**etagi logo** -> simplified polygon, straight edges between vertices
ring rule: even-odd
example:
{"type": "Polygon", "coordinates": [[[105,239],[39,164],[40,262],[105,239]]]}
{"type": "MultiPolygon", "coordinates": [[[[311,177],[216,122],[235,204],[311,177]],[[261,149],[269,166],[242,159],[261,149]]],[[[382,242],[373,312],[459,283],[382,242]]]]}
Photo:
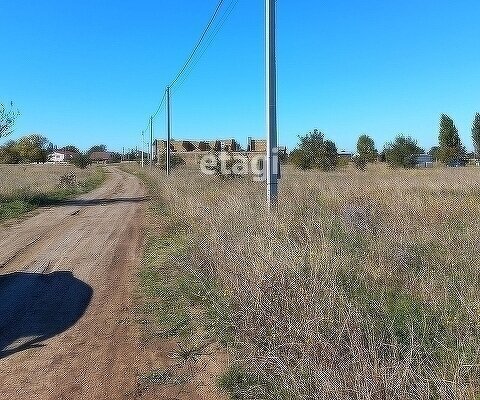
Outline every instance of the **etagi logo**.
{"type": "MultiPolygon", "coordinates": [[[[268,173],[267,168],[266,155],[259,155],[249,156],[245,154],[231,154],[227,152],[221,152],[214,154],[204,155],[200,161],[200,171],[206,175],[219,175],[230,176],[228,175],[245,176],[251,174],[255,182],[265,181],[268,173]]],[[[279,176],[279,152],[277,147],[272,150],[272,165],[279,176]]]]}

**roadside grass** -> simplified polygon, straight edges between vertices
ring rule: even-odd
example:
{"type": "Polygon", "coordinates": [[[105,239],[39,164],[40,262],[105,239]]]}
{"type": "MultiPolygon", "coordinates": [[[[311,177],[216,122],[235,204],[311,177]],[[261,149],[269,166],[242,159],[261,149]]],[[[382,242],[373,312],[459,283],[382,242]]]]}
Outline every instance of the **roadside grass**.
{"type": "Polygon", "coordinates": [[[145,342],[159,341],[174,343],[174,348],[169,356],[172,361],[171,365],[145,373],[142,378],[143,385],[183,385],[192,381],[194,372],[191,366],[210,354],[212,344],[221,343],[226,346],[232,341],[233,314],[230,308],[229,298],[211,277],[208,269],[198,268],[191,258],[194,254],[191,228],[180,220],[164,202],[158,192],[158,186],[148,173],[136,169],[122,167],[126,172],[134,173],[145,182],[152,194],[147,214],[147,229],[142,270],[139,274],[139,283],[138,320],[143,324],[143,338],[145,342]]]}
{"type": "MultiPolygon", "coordinates": [[[[19,217],[39,207],[54,205],[62,201],[90,191],[100,186],[106,179],[106,174],[103,168],[92,169],[86,179],[80,182],[67,185],[61,185],[58,183],[56,188],[43,191],[29,187],[14,190],[8,194],[0,194],[0,222],[19,217]]],[[[60,181],[60,175],[57,179],[60,181]]]]}
{"type": "Polygon", "coordinates": [[[228,371],[223,374],[219,379],[218,382],[219,387],[229,394],[232,400],[238,400],[258,398],[265,398],[265,383],[259,381],[257,377],[251,374],[241,367],[237,365],[230,367],[228,371]]]}
{"type": "MultiPolygon", "coordinates": [[[[142,312],[152,324],[152,328],[147,330],[147,334],[166,339],[173,337],[180,340],[184,347],[179,349],[178,356],[182,358],[189,358],[203,345],[213,340],[220,340],[224,343],[229,343],[229,327],[228,323],[231,314],[227,298],[207,275],[190,267],[188,254],[191,250],[187,234],[179,231],[169,232],[167,227],[163,234],[156,231],[149,231],[147,239],[144,260],[144,265],[140,273],[140,288],[143,299],[142,312]]],[[[164,213],[161,218],[166,218],[164,213]]]]}

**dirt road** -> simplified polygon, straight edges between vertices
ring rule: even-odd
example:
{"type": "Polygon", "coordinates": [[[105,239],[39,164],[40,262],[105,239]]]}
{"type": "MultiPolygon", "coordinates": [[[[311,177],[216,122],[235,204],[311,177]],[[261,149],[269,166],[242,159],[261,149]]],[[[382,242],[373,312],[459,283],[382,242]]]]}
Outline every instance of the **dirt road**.
{"type": "Polygon", "coordinates": [[[146,205],[144,201],[145,191],[138,179],[115,168],[109,168],[109,180],[100,188],[75,200],[46,209],[23,221],[0,226],[0,398],[5,400],[36,399],[121,399],[134,397],[138,375],[142,368],[138,350],[138,327],[132,317],[132,296],[135,286],[135,277],[141,258],[144,213],[146,205]]]}

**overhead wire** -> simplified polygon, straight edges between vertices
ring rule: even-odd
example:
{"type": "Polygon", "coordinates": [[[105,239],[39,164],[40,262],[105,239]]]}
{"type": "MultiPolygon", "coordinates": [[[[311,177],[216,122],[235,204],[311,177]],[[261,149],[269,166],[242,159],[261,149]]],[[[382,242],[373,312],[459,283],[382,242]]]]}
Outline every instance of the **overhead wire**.
{"type": "MultiPolygon", "coordinates": [[[[225,11],[215,25],[215,22],[225,1],[226,0],[219,0],[212,15],[190,54],[189,55],[186,61],[169,86],[172,90],[172,94],[177,92],[179,87],[183,85],[201,58],[210,46],[232,12],[239,0],[231,0],[225,11]],[[214,28],[212,33],[211,27],[214,28]]],[[[163,109],[162,107],[165,103],[166,97],[166,93],[165,91],[163,97],[152,117],[152,122],[163,109]]],[[[146,127],[142,132],[147,132],[150,127],[150,117],[146,127]]]]}
{"type": "Polygon", "coordinates": [[[157,109],[153,115],[152,116],[153,119],[155,119],[155,118],[159,112],[162,108],[163,105],[166,99],[166,93],[165,91],[162,99],[157,109]]]}
{"type": "Polygon", "coordinates": [[[199,62],[202,57],[206,52],[213,42],[233,11],[237,4],[239,0],[231,0],[225,11],[219,20],[216,26],[212,32],[207,39],[206,43],[203,47],[198,55],[192,62],[189,68],[185,72],[183,79],[180,81],[178,83],[172,92],[173,95],[178,92],[179,88],[183,85],[199,62]]]}
{"type": "Polygon", "coordinates": [[[187,60],[179,72],[169,86],[172,88],[182,75],[188,67],[191,61],[195,55],[197,51],[201,45],[210,28],[214,22],[225,0],[219,0],[214,12],[207,25],[189,56],[187,60]]]}

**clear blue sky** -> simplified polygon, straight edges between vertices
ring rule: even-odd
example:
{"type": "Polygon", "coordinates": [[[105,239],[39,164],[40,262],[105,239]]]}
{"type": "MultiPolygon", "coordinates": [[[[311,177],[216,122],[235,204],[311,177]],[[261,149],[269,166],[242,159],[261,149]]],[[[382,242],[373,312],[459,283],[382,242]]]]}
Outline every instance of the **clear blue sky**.
{"type": "MultiPolygon", "coordinates": [[[[279,133],[281,143],[293,148],[298,135],[317,127],[341,149],[353,150],[359,133],[369,133],[380,147],[398,133],[412,134],[426,148],[436,143],[440,113],[446,112],[455,120],[465,145],[471,149],[470,128],[475,112],[480,111],[480,54],[478,50],[480,35],[480,2],[476,0],[330,0],[278,1],[279,133]]],[[[139,0],[135,1],[103,0],[18,0],[12,1],[0,0],[2,59],[0,63],[0,102],[13,100],[22,113],[12,139],[31,132],[43,134],[59,146],[72,143],[84,148],[96,143],[106,143],[113,151],[140,145],[140,132],[160,101],[165,86],[180,68],[215,7],[217,0],[139,0]]],[[[209,138],[234,136],[244,144],[248,136],[264,137],[264,111],[263,0],[239,0],[238,5],[214,41],[173,99],[173,126],[175,138],[209,138]]],[[[156,137],[161,137],[165,131],[163,114],[155,122],[156,137]]]]}

